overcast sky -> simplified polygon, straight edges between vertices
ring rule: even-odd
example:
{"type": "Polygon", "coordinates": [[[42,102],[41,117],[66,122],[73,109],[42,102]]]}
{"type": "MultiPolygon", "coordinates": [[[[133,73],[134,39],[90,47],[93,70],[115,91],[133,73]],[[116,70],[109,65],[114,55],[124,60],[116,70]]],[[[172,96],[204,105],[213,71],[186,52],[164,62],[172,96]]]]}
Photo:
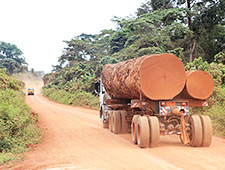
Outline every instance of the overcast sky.
{"type": "Polygon", "coordinates": [[[59,57],[62,53],[63,48],[67,45],[62,40],[68,40],[83,33],[92,34],[98,34],[101,30],[115,28],[115,24],[111,20],[113,16],[124,17],[135,14],[137,8],[147,0],[0,0],[0,40],[8,43],[15,44],[24,54],[24,56],[29,65],[29,69],[33,68],[37,71],[44,71],[47,73],[52,70],[52,65],[56,65],[59,57]]]}

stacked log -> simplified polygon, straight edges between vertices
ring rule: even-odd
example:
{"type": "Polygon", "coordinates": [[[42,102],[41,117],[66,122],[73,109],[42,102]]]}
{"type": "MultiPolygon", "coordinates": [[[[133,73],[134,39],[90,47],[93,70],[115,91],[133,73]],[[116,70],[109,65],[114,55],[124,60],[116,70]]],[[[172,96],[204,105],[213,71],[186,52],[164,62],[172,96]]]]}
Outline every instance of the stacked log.
{"type": "Polygon", "coordinates": [[[184,89],[180,95],[178,95],[182,98],[191,98],[203,100],[209,98],[212,93],[213,93],[214,83],[213,79],[210,74],[204,71],[196,70],[192,71],[187,71],[186,74],[186,84],[184,89]]]}
{"type": "Polygon", "coordinates": [[[139,99],[140,95],[144,97],[148,98],[152,100],[168,100],[172,99],[180,93],[183,89],[185,85],[185,81],[186,77],[184,66],[182,63],[175,55],[167,53],[163,53],[165,54],[148,55],[138,58],[128,60],[114,64],[108,64],[103,68],[102,73],[102,78],[104,86],[106,91],[111,97],[119,99],[139,99]]]}

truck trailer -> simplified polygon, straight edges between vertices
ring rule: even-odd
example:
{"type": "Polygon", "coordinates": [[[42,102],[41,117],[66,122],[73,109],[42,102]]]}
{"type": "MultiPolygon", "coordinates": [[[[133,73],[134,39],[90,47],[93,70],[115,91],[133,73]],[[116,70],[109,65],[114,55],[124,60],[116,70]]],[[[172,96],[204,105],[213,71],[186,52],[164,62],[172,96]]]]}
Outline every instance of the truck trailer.
{"type": "Polygon", "coordinates": [[[159,141],[160,135],[179,135],[182,143],[195,147],[206,147],[210,146],[212,138],[212,129],[210,117],[205,115],[200,115],[190,114],[189,107],[204,107],[208,105],[209,98],[213,91],[214,83],[211,75],[203,71],[186,71],[181,61],[174,54],[164,53],[165,54],[148,55],[141,57],[120,62],[116,64],[109,64],[105,65],[102,71],[98,89],[97,85],[96,88],[100,97],[100,117],[104,128],[108,128],[111,132],[116,134],[125,133],[131,133],[133,143],[138,145],[140,148],[153,147],[159,146],[159,141]]]}

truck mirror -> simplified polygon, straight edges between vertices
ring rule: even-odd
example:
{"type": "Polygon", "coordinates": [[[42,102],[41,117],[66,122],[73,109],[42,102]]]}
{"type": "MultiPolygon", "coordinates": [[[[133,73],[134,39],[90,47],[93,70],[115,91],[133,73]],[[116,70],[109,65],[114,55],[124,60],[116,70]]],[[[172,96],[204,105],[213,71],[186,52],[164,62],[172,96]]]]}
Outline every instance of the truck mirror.
{"type": "Polygon", "coordinates": [[[94,85],[95,89],[95,92],[98,96],[99,94],[99,92],[100,84],[97,80],[97,83],[96,81],[94,85]]]}

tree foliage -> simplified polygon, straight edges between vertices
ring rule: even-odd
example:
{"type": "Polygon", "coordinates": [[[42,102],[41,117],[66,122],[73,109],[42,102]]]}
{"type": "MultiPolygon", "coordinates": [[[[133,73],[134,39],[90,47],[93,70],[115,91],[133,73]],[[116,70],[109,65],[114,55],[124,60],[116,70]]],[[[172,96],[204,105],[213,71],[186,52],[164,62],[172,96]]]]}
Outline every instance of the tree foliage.
{"type": "Polygon", "coordinates": [[[27,64],[24,57],[23,56],[22,57],[23,53],[20,49],[18,49],[16,45],[0,41],[0,68],[6,68],[7,70],[10,74],[15,73],[26,71],[28,70],[27,68],[27,64]]]}
{"type": "Polygon", "coordinates": [[[59,65],[53,66],[54,72],[45,76],[44,80],[48,87],[61,89],[73,93],[76,91],[82,91],[92,92],[94,82],[100,77],[101,71],[104,65],[138,57],[145,55],[161,53],[172,53],[178,56],[186,66],[192,69],[196,67],[205,67],[201,68],[211,73],[219,85],[224,84],[224,66],[220,65],[224,62],[224,37],[225,32],[224,21],[224,12],[223,8],[224,4],[224,0],[217,0],[215,1],[207,0],[151,0],[143,4],[137,9],[136,16],[123,18],[115,17],[111,20],[117,24],[116,30],[104,30],[97,34],[82,34],[73,38],[70,40],[64,41],[67,45],[59,59],[59,65]],[[202,63],[199,66],[195,63],[202,63]],[[191,60],[195,61],[187,64],[191,60]]]}

